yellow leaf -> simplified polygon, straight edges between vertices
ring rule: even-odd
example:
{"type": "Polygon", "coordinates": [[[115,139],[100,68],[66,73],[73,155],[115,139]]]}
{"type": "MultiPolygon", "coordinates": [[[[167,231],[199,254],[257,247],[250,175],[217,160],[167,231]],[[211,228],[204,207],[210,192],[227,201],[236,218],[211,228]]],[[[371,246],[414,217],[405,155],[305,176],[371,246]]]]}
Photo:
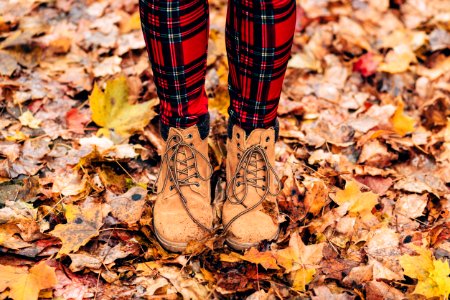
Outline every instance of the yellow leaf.
{"type": "Polygon", "coordinates": [[[125,76],[121,76],[115,79],[107,81],[105,92],[103,92],[95,85],[92,93],[89,98],[90,107],[92,112],[92,118],[95,123],[103,128],[98,131],[107,135],[108,130],[112,129],[118,134],[124,136],[128,136],[135,132],[143,129],[156,114],[152,108],[158,104],[158,100],[154,99],[146,102],[132,105],[128,101],[128,88],[125,76]]]}
{"type": "Polygon", "coordinates": [[[26,111],[26,112],[22,114],[19,118],[19,120],[23,126],[27,126],[30,128],[35,129],[39,128],[41,121],[35,118],[34,117],[30,111],[26,111]]]}
{"type": "Polygon", "coordinates": [[[241,255],[240,255],[236,253],[232,252],[229,254],[221,253],[220,256],[220,260],[223,262],[228,262],[232,263],[239,262],[243,260],[241,255]]]}
{"type": "Polygon", "coordinates": [[[292,271],[293,268],[295,263],[297,263],[299,259],[295,253],[295,252],[292,247],[287,247],[287,248],[279,250],[276,253],[276,258],[278,265],[284,268],[288,273],[292,271]]]}
{"type": "Polygon", "coordinates": [[[414,291],[414,294],[420,294],[429,298],[442,296],[447,297],[450,293],[450,269],[448,261],[435,260],[432,255],[432,252],[428,249],[422,248],[414,245],[413,249],[420,255],[416,256],[412,256],[407,254],[401,256],[399,260],[404,272],[404,274],[412,278],[416,278],[418,282],[414,291]]]}
{"type": "Polygon", "coordinates": [[[279,269],[274,256],[270,251],[263,252],[259,252],[256,248],[251,248],[243,255],[233,252],[229,254],[224,253],[220,254],[220,260],[224,262],[232,262],[230,263],[238,262],[244,260],[252,263],[259,264],[266,269],[279,269]]]}
{"type": "Polygon", "coordinates": [[[298,232],[292,233],[291,238],[289,242],[289,247],[276,251],[275,256],[278,264],[284,268],[286,273],[290,273],[291,272],[302,268],[305,269],[310,269],[319,264],[323,257],[323,248],[325,243],[306,245],[303,242],[298,232]]]}
{"type": "Polygon", "coordinates": [[[414,131],[414,127],[415,123],[413,118],[408,116],[404,114],[404,105],[403,101],[400,100],[396,110],[391,120],[392,120],[393,127],[395,132],[402,136],[403,136],[414,131]]]}
{"type": "Polygon", "coordinates": [[[391,73],[399,73],[407,71],[411,62],[416,62],[416,57],[414,53],[409,46],[405,45],[400,45],[395,47],[387,54],[385,58],[385,62],[378,67],[378,71],[381,71],[391,73]]]}
{"type": "Polygon", "coordinates": [[[279,269],[274,256],[270,251],[260,252],[255,248],[251,247],[242,257],[242,259],[252,263],[259,264],[265,268],[266,269],[279,269]]]}
{"type": "Polygon", "coordinates": [[[442,295],[447,296],[445,295],[450,295],[450,266],[449,261],[439,260],[433,260],[434,269],[431,273],[431,277],[433,278],[437,285],[442,295]]]}
{"type": "Polygon", "coordinates": [[[50,288],[57,284],[57,280],[55,272],[55,269],[47,265],[44,260],[29,269],[18,267],[0,265],[0,292],[8,288],[10,289],[9,298],[16,300],[31,300],[38,299],[39,292],[40,290],[50,288]]]}
{"type": "Polygon", "coordinates": [[[314,269],[300,269],[296,271],[295,271],[292,276],[293,280],[292,286],[294,290],[300,291],[303,292],[305,291],[305,286],[310,283],[313,279],[314,275],[317,271],[314,269]]]}
{"type": "Polygon", "coordinates": [[[82,206],[71,204],[66,205],[65,214],[67,220],[67,224],[58,224],[53,231],[49,232],[54,236],[59,238],[62,242],[62,246],[58,254],[58,256],[76,251],[82,246],[89,242],[91,238],[97,236],[103,223],[103,216],[108,212],[104,212],[103,205],[99,203],[91,202],[85,203],[82,206]]]}
{"type": "Polygon", "coordinates": [[[141,275],[144,276],[154,276],[158,269],[162,267],[162,264],[158,262],[154,261],[149,261],[147,262],[139,263],[135,265],[136,267],[136,272],[143,272],[139,274],[141,275]]]}
{"type": "Polygon", "coordinates": [[[350,214],[355,214],[360,215],[360,217],[364,219],[372,216],[371,211],[378,202],[378,196],[371,192],[361,192],[358,185],[355,181],[347,181],[344,190],[339,190],[336,194],[334,201],[341,206],[347,203],[350,214]]]}
{"type": "Polygon", "coordinates": [[[141,28],[140,15],[139,11],[137,11],[130,16],[132,17],[127,18],[127,19],[123,24],[123,25],[121,29],[122,33],[127,33],[133,30],[139,29],[141,28]]]}

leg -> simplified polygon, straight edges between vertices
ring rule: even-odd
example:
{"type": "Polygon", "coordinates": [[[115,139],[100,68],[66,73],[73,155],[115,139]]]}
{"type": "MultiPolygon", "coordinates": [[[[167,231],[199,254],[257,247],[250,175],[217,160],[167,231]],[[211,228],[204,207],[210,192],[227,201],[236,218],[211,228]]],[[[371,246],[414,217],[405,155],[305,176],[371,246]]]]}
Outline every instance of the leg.
{"type": "Polygon", "coordinates": [[[229,110],[230,118],[227,146],[227,199],[224,204],[222,214],[224,230],[227,234],[227,242],[234,248],[240,250],[256,246],[262,241],[276,239],[279,231],[278,220],[278,209],[276,197],[280,189],[280,181],[273,166],[275,162],[275,142],[277,134],[276,121],[277,109],[286,67],[290,54],[295,24],[295,0],[229,0],[226,34],[226,42],[230,69],[229,82],[229,89],[231,101],[229,110]]]}
{"type": "Polygon", "coordinates": [[[167,138],[168,127],[186,128],[201,122],[208,113],[208,100],[204,88],[208,38],[209,14],[207,0],[139,0],[142,28],[153,72],[158,95],[161,102],[161,123],[166,130],[162,130],[163,136],[167,138]]]}
{"type": "Polygon", "coordinates": [[[229,91],[231,100],[229,112],[231,122],[239,126],[248,132],[256,128],[268,128],[275,125],[278,104],[288,60],[290,55],[295,26],[295,0],[229,0],[226,31],[226,42],[230,72],[229,77],[229,91]]]}
{"type": "Polygon", "coordinates": [[[204,88],[206,65],[206,54],[208,38],[208,0],[140,0],[140,8],[142,27],[154,75],[154,79],[161,104],[161,133],[165,141],[157,184],[157,195],[153,211],[153,226],[155,234],[162,246],[171,251],[184,251],[189,241],[207,238],[211,231],[213,216],[210,202],[210,179],[213,169],[209,162],[207,137],[209,128],[208,119],[207,97],[204,88]]]}

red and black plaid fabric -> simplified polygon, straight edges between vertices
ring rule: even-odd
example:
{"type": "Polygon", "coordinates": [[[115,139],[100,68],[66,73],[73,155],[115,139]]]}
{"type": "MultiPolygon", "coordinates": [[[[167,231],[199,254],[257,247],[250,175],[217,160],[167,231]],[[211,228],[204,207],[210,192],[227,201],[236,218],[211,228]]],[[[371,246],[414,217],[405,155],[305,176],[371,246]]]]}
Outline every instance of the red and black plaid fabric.
{"type": "MultiPolygon", "coordinates": [[[[274,125],[283,80],[291,48],[295,25],[295,0],[229,0],[228,7],[226,31],[226,43],[230,73],[229,78],[230,107],[229,112],[231,121],[245,129],[266,128],[274,125]]],[[[208,111],[208,101],[204,87],[206,67],[209,19],[207,0],[140,0],[140,8],[142,27],[153,71],[159,97],[161,101],[161,122],[165,125],[177,127],[188,127],[197,123],[208,111]]]]}

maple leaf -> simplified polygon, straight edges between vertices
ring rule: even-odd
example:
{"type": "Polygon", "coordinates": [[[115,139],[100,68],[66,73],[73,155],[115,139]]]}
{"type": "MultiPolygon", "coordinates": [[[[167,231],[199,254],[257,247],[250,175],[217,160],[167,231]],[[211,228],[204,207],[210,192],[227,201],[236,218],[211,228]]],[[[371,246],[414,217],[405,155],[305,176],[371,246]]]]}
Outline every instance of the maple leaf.
{"type": "Polygon", "coordinates": [[[29,111],[25,111],[19,118],[19,120],[23,126],[26,126],[30,128],[35,129],[39,128],[41,121],[35,118],[31,112],[29,111]]]}
{"type": "Polygon", "coordinates": [[[416,57],[410,48],[406,45],[400,45],[395,47],[387,54],[385,58],[385,62],[381,64],[378,68],[379,71],[390,73],[399,73],[407,71],[409,68],[409,64],[416,61],[416,57]]]}
{"type": "Polygon", "coordinates": [[[58,254],[58,256],[76,251],[82,246],[86,244],[93,237],[97,236],[102,225],[103,218],[107,213],[105,207],[99,203],[94,203],[96,202],[86,200],[82,206],[71,204],[66,205],[65,214],[67,220],[67,224],[58,224],[53,231],[49,232],[54,236],[60,238],[62,242],[62,246],[58,254]]]}
{"type": "Polygon", "coordinates": [[[413,249],[420,255],[416,256],[412,256],[407,254],[400,256],[400,264],[404,270],[404,274],[412,278],[416,278],[418,282],[413,293],[423,295],[428,298],[437,297],[447,297],[450,293],[450,267],[448,261],[436,260],[433,258],[432,253],[429,249],[413,246],[413,249]]]}
{"type": "Polygon", "coordinates": [[[286,269],[287,273],[303,268],[311,268],[316,266],[320,262],[323,257],[323,248],[325,243],[314,244],[310,245],[305,245],[302,240],[297,230],[291,236],[288,247],[284,249],[278,250],[275,254],[276,259],[279,265],[286,269]]]}
{"type": "Polygon", "coordinates": [[[356,181],[350,180],[346,182],[345,190],[339,190],[336,194],[334,201],[341,206],[346,205],[348,206],[348,210],[350,214],[359,215],[363,220],[367,220],[373,216],[371,212],[373,208],[378,202],[378,196],[372,192],[361,192],[358,185],[356,181]]]}
{"type": "Polygon", "coordinates": [[[140,218],[144,209],[145,201],[147,194],[147,190],[141,187],[133,187],[125,193],[121,195],[115,195],[107,190],[106,200],[111,206],[111,212],[114,217],[120,221],[129,224],[134,224],[139,221],[140,218]]]}
{"type": "Polygon", "coordinates": [[[260,252],[255,248],[251,247],[242,257],[242,259],[252,263],[259,264],[265,268],[266,269],[279,269],[274,256],[270,251],[260,252]]]}
{"type": "Polygon", "coordinates": [[[313,279],[314,274],[316,273],[316,269],[300,269],[296,271],[295,271],[293,275],[293,281],[292,286],[294,290],[301,291],[305,291],[306,285],[310,283],[313,279]]]}
{"type": "Polygon", "coordinates": [[[360,57],[354,64],[353,67],[353,71],[359,72],[364,77],[368,77],[376,73],[379,62],[379,59],[375,57],[373,53],[372,52],[368,52],[360,57]]]}
{"type": "Polygon", "coordinates": [[[279,269],[275,258],[272,252],[268,251],[263,252],[259,252],[257,249],[252,247],[243,255],[233,252],[229,254],[224,253],[220,254],[220,260],[226,262],[233,262],[231,263],[238,262],[244,260],[252,263],[259,264],[266,269],[279,269]]]}
{"type": "Polygon", "coordinates": [[[128,88],[125,76],[121,76],[115,79],[107,81],[105,92],[102,92],[96,84],[89,98],[90,107],[92,112],[92,120],[98,125],[102,127],[97,134],[102,134],[109,137],[109,130],[112,129],[118,134],[124,136],[128,136],[135,132],[143,129],[156,114],[152,108],[158,104],[158,100],[154,99],[143,103],[135,104],[128,103],[128,88]]]}
{"type": "Polygon", "coordinates": [[[84,132],[84,128],[87,123],[89,123],[90,119],[87,115],[82,113],[76,108],[71,108],[66,114],[66,123],[68,128],[72,131],[79,134],[83,134],[84,132]]]}
{"type": "Polygon", "coordinates": [[[391,119],[393,126],[394,131],[400,135],[403,136],[414,131],[414,128],[415,122],[413,118],[408,116],[404,114],[404,104],[402,100],[400,99],[396,110],[394,114],[391,119]]]}
{"type": "Polygon", "coordinates": [[[9,298],[16,300],[29,300],[38,299],[39,291],[50,288],[57,284],[57,280],[55,272],[55,269],[47,265],[45,261],[41,261],[29,269],[22,267],[0,265],[0,291],[3,291],[7,288],[9,288],[9,298]]]}
{"type": "Polygon", "coordinates": [[[288,247],[277,251],[275,255],[278,265],[282,266],[286,271],[287,273],[291,273],[292,286],[296,290],[301,291],[305,291],[305,286],[312,281],[316,272],[315,267],[319,264],[323,257],[323,248],[326,244],[324,243],[305,245],[302,240],[297,230],[291,236],[288,247]]]}

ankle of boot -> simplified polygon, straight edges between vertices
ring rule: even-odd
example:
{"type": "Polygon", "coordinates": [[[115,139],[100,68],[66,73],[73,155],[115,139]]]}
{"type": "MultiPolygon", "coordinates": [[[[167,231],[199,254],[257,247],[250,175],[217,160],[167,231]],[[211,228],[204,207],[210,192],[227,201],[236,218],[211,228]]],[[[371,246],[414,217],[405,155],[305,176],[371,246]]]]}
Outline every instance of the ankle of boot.
{"type": "MultiPolygon", "coordinates": [[[[198,121],[196,125],[198,128],[201,139],[203,140],[208,137],[210,129],[210,118],[209,113],[206,114],[199,117],[198,116],[198,121]]],[[[160,133],[162,138],[166,141],[168,137],[169,131],[172,126],[164,124],[160,121],[160,133]]]]}
{"type": "Polygon", "coordinates": [[[237,126],[243,129],[246,133],[246,138],[250,135],[253,130],[261,128],[266,129],[273,128],[275,132],[275,141],[277,141],[279,136],[279,122],[277,117],[274,121],[274,122],[273,126],[265,127],[259,127],[245,128],[241,126],[239,122],[230,117],[229,122],[228,120],[227,132],[228,138],[232,139],[231,138],[233,134],[233,126],[237,126]]]}

